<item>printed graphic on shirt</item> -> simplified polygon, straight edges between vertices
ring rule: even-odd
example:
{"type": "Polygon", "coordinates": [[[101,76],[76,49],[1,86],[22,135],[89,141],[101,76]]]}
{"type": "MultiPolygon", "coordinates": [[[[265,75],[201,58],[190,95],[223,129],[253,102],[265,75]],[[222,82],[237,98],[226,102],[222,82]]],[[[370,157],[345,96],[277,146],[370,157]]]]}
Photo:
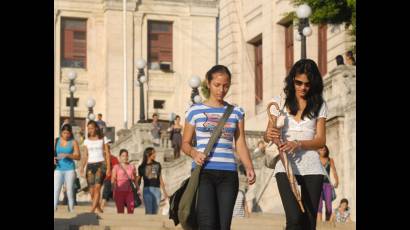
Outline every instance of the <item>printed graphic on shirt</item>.
{"type": "Polygon", "coordinates": [[[159,175],[158,177],[159,170],[159,166],[158,164],[154,164],[152,165],[146,165],[145,170],[145,176],[149,179],[158,179],[159,175]]]}
{"type": "MultiPolygon", "coordinates": [[[[223,116],[219,114],[205,113],[204,114],[206,118],[205,123],[204,121],[203,126],[205,129],[204,131],[212,133],[216,128],[219,122],[219,121],[222,117],[223,116]]],[[[232,140],[233,138],[234,133],[229,131],[229,128],[235,128],[235,123],[230,122],[226,122],[222,130],[220,139],[221,138],[228,140],[232,140]]]]}
{"type": "MultiPolygon", "coordinates": [[[[217,138],[216,142],[209,152],[209,156],[203,165],[204,169],[226,170],[231,171],[236,171],[236,166],[233,143],[236,130],[240,121],[244,119],[244,110],[238,107],[234,107],[233,111],[228,118],[222,129],[221,136],[217,138]]],[[[195,147],[197,151],[204,152],[208,144],[210,139],[223,115],[226,110],[227,106],[215,108],[207,106],[203,104],[196,104],[189,109],[186,115],[186,119],[189,123],[191,125],[195,126],[195,137],[196,143],[195,147]]],[[[194,169],[196,166],[195,162],[191,162],[194,169]]]]}

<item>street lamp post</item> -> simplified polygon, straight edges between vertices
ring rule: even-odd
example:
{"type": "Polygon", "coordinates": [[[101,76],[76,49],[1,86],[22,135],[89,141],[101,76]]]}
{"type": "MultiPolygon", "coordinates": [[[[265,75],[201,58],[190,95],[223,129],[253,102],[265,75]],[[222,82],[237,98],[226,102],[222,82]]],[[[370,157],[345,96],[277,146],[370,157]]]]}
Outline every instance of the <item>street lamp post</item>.
{"type": "Polygon", "coordinates": [[[90,120],[95,120],[95,114],[93,112],[93,107],[94,107],[96,103],[94,99],[91,97],[89,97],[87,101],[86,105],[88,108],[88,113],[87,118],[90,120]]]}
{"type": "MultiPolygon", "coordinates": [[[[190,80],[189,79],[189,84],[192,89],[191,95],[191,99],[190,104],[201,103],[202,101],[202,99],[199,93],[198,87],[200,86],[201,82],[200,78],[197,76],[192,76],[190,80]]],[[[195,146],[196,146],[197,142],[196,143],[196,138],[194,135],[194,138],[192,140],[192,145],[195,146]]]]}
{"type": "Polygon", "coordinates": [[[77,76],[76,72],[72,71],[68,73],[68,77],[70,81],[69,85],[70,97],[70,122],[71,126],[73,126],[75,125],[74,116],[74,92],[76,91],[76,87],[74,82],[77,76]]]}
{"type": "Polygon", "coordinates": [[[144,91],[143,86],[147,79],[144,72],[144,69],[146,65],[146,61],[143,59],[141,58],[137,60],[136,64],[138,71],[138,79],[137,79],[139,87],[140,87],[140,121],[139,119],[138,123],[144,123],[145,121],[145,115],[144,96],[144,91]]]}
{"type": "MultiPolygon", "coordinates": [[[[86,106],[88,109],[88,113],[87,118],[90,122],[90,120],[95,120],[95,116],[93,112],[93,107],[94,107],[96,103],[94,99],[91,97],[89,97],[86,102],[86,106]]],[[[85,135],[87,138],[88,134],[88,130],[86,127],[85,131],[85,135]]],[[[85,126],[87,127],[87,122],[85,126]]]]}
{"type": "Polygon", "coordinates": [[[193,104],[196,103],[200,103],[202,102],[202,98],[199,94],[198,86],[199,88],[201,81],[199,77],[197,76],[191,76],[193,77],[189,80],[189,84],[192,89],[191,96],[191,101],[193,104]]]}
{"type": "Polygon", "coordinates": [[[308,18],[311,14],[311,8],[306,4],[302,4],[297,8],[296,12],[298,19],[299,17],[299,22],[298,29],[299,37],[297,37],[297,40],[301,39],[301,59],[306,59],[306,37],[311,35],[312,34],[312,30],[309,26],[309,20],[308,18]]]}

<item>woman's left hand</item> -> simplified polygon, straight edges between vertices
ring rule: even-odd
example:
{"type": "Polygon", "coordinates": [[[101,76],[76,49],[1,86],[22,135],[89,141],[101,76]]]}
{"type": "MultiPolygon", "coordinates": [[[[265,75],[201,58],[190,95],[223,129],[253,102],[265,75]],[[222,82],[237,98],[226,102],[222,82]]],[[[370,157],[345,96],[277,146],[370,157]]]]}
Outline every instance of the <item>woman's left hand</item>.
{"type": "Polygon", "coordinates": [[[338,183],[337,181],[334,185],[334,188],[337,188],[338,187],[338,183]]]}
{"type": "Polygon", "coordinates": [[[107,169],[106,176],[110,177],[111,175],[111,169],[107,169]]]}
{"type": "Polygon", "coordinates": [[[289,154],[292,154],[298,147],[297,143],[294,141],[290,141],[286,142],[280,145],[280,151],[283,151],[289,154]]]}

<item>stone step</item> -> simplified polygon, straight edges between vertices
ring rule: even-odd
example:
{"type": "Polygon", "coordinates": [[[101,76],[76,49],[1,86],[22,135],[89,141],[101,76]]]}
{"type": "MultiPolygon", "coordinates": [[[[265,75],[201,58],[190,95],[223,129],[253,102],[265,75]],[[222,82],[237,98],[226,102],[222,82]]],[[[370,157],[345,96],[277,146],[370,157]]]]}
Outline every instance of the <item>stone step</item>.
{"type": "MultiPolygon", "coordinates": [[[[71,226],[77,229],[105,229],[103,230],[112,229],[132,229],[137,230],[142,229],[151,230],[182,229],[179,225],[175,227],[173,221],[167,218],[169,216],[159,215],[145,215],[145,211],[144,208],[140,207],[134,210],[134,214],[117,214],[115,208],[112,204],[106,206],[104,213],[98,214],[88,212],[90,208],[89,206],[76,206],[75,213],[69,213],[65,206],[59,206],[58,210],[54,215],[54,229],[63,230],[69,230],[71,226]]],[[[280,214],[260,213],[252,213],[249,218],[242,218],[234,217],[232,221],[232,230],[244,230],[255,229],[260,230],[283,229],[285,225],[285,216],[280,214]]],[[[343,224],[333,224],[324,222],[326,223],[318,223],[317,230],[355,230],[355,223],[343,224]]]]}
{"type": "MultiPolygon", "coordinates": [[[[88,225],[84,225],[86,226],[81,226],[77,229],[84,230],[137,230],[168,230],[175,229],[180,230],[183,228],[177,227],[178,228],[158,227],[154,226],[147,228],[148,227],[128,226],[102,226],[88,225]]],[[[318,225],[317,230],[355,230],[355,228],[353,227],[342,227],[342,224],[341,226],[331,227],[327,227],[319,226],[318,225]]],[[[276,229],[281,230],[285,228],[282,226],[265,226],[263,227],[258,227],[258,230],[269,230],[276,229]]],[[[249,230],[256,229],[252,226],[235,226],[233,225],[231,229],[234,230],[249,230]]],[[[69,230],[69,227],[62,227],[60,228],[55,226],[54,229],[57,230],[69,230]]],[[[75,227],[77,226],[72,226],[75,227]]]]}

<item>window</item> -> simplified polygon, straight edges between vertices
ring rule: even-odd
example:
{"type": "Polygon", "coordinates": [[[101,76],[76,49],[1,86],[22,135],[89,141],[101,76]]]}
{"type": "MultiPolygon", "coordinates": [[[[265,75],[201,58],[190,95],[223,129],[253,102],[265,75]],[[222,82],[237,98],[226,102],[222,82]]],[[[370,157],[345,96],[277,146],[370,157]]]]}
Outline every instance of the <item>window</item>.
{"type": "Polygon", "coordinates": [[[286,24],[285,27],[285,63],[286,73],[288,74],[293,65],[294,59],[294,46],[293,29],[293,25],[291,21],[290,23],[286,24]]]}
{"type": "Polygon", "coordinates": [[[160,69],[164,71],[172,71],[172,22],[153,21],[149,21],[148,24],[148,67],[151,69],[160,69]]]}
{"type": "Polygon", "coordinates": [[[260,39],[260,41],[254,44],[255,50],[255,103],[258,104],[262,101],[263,97],[263,74],[262,55],[262,42],[260,39]]]}
{"type": "MultiPolygon", "coordinates": [[[[73,100],[74,104],[73,102],[74,107],[77,107],[79,99],[80,98],[73,98],[73,100]]],[[[67,97],[66,100],[66,106],[69,107],[70,107],[70,97],[67,97]]]]}
{"type": "Polygon", "coordinates": [[[86,46],[86,19],[62,18],[61,25],[61,45],[62,43],[61,52],[61,66],[63,67],[82,68],[86,68],[87,47],[86,46]]]}
{"type": "Polygon", "coordinates": [[[154,109],[164,109],[165,105],[165,100],[154,100],[154,109]]]}
{"type": "Polygon", "coordinates": [[[321,24],[320,26],[319,24],[318,35],[318,66],[321,73],[322,77],[327,73],[327,25],[325,24],[321,24]]]}

